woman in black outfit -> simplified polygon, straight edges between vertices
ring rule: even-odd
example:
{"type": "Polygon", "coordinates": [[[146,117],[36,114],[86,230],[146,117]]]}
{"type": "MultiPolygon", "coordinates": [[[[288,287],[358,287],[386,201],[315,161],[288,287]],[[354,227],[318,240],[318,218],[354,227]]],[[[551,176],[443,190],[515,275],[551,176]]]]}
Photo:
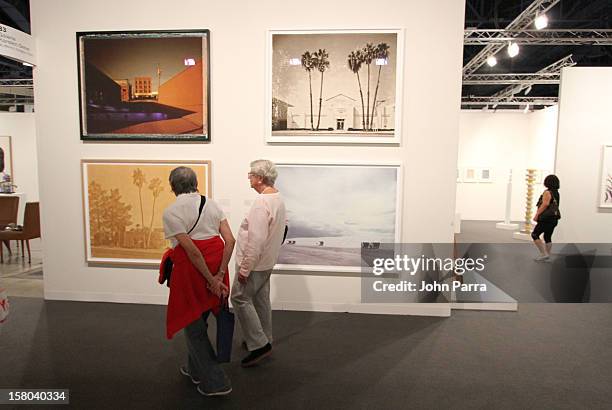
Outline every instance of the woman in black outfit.
{"type": "Polygon", "coordinates": [[[531,235],[534,242],[540,253],[540,256],[536,257],[534,261],[543,262],[549,261],[552,244],[551,240],[552,234],[560,218],[559,207],[560,198],[559,193],[560,183],[557,175],[548,175],[544,181],[544,185],[547,189],[541,195],[536,205],[538,207],[534,219],[537,223],[531,235]],[[540,238],[542,232],[544,235],[544,242],[540,238]]]}

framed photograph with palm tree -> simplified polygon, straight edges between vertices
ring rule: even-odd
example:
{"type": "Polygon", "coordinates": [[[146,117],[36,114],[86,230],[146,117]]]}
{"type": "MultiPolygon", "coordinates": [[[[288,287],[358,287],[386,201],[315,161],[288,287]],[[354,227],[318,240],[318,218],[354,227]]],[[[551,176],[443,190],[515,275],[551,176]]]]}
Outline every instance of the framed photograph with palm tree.
{"type": "Polygon", "coordinates": [[[267,142],[274,143],[389,143],[396,144],[400,143],[403,33],[400,29],[383,30],[310,30],[306,31],[272,30],[268,34],[267,130],[267,142]]]}
{"type": "Polygon", "coordinates": [[[601,183],[600,202],[599,207],[604,208],[612,208],[612,145],[604,145],[603,150],[604,150],[603,154],[601,176],[601,183]]]}
{"type": "Polygon", "coordinates": [[[105,265],[126,265],[157,266],[165,249],[168,245],[164,237],[162,215],[165,208],[175,201],[175,197],[170,187],[168,180],[171,170],[179,166],[186,166],[191,168],[197,173],[199,193],[209,197],[211,193],[211,161],[154,161],[132,160],[100,160],[88,159],[82,161],[83,205],[86,259],[87,263],[105,265]]]}

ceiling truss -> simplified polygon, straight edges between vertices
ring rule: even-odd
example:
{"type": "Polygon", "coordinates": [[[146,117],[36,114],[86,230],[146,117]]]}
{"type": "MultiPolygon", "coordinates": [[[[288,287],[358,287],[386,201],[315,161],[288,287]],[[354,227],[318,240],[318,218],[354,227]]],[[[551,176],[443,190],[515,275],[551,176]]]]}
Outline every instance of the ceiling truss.
{"type": "Polygon", "coordinates": [[[573,30],[569,29],[557,30],[475,30],[469,29],[465,30],[464,45],[471,46],[481,46],[496,45],[502,47],[506,46],[511,40],[520,45],[563,45],[567,46],[578,45],[597,45],[608,46],[612,45],[612,29],[590,30],[573,30]]]}
{"type": "MultiPolygon", "coordinates": [[[[529,28],[539,14],[544,13],[556,5],[561,0],[534,0],[529,6],[506,27],[506,30],[525,30],[529,28]]],[[[464,65],[463,70],[463,76],[475,73],[482,65],[484,65],[488,57],[496,54],[506,46],[506,42],[501,44],[487,44],[480,52],[464,65]]]]}

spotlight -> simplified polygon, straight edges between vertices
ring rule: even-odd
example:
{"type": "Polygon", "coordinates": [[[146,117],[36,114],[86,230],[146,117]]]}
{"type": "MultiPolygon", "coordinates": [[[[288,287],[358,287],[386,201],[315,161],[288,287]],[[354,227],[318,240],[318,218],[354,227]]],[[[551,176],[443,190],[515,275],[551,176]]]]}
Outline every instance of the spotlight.
{"type": "Polygon", "coordinates": [[[530,104],[527,104],[524,109],[523,112],[525,114],[527,114],[529,112],[530,104]]]}
{"type": "Polygon", "coordinates": [[[547,27],[548,25],[548,19],[546,15],[547,14],[541,14],[537,16],[534,23],[535,23],[535,25],[536,29],[540,30],[547,27]]]}
{"type": "Polygon", "coordinates": [[[518,44],[514,42],[510,42],[507,48],[508,55],[512,58],[518,55],[519,53],[519,48],[518,44]]]}
{"type": "Polygon", "coordinates": [[[524,92],[524,95],[528,95],[531,91],[532,90],[532,86],[531,85],[527,87],[524,92]]]}
{"type": "Polygon", "coordinates": [[[492,67],[493,67],[497,64],[497,60],[495,56],[489,56],[486,61],[489,66],[492,67]]]}

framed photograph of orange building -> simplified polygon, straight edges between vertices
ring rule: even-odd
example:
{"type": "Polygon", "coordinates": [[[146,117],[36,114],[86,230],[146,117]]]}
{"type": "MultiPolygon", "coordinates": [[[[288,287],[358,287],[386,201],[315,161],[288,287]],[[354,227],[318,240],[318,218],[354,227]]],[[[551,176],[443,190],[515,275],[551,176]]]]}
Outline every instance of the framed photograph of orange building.
{"type": "Polygon", "coordinates": [[[171,170],[179,166],[186,166],[195,170],[198,180],[198,189],[201,194],[209,197],[211,193],[211,161],[153,161],[131,160],[100,160],[88,159],[82,161],[83,205],[86,261],[91,264],[157,266],[165,249],[169,246],[164,237],[162,217],[164,209],[176,200],[168,180],[171,170]]]}
{"type": "Polygon", "coordinates": [[[98,32],[80,32],[76,34],[78,51],[81,140],[157,141],[210,141],[210,85],[209,30],[191,30],[184,31],[98,32]]]}

